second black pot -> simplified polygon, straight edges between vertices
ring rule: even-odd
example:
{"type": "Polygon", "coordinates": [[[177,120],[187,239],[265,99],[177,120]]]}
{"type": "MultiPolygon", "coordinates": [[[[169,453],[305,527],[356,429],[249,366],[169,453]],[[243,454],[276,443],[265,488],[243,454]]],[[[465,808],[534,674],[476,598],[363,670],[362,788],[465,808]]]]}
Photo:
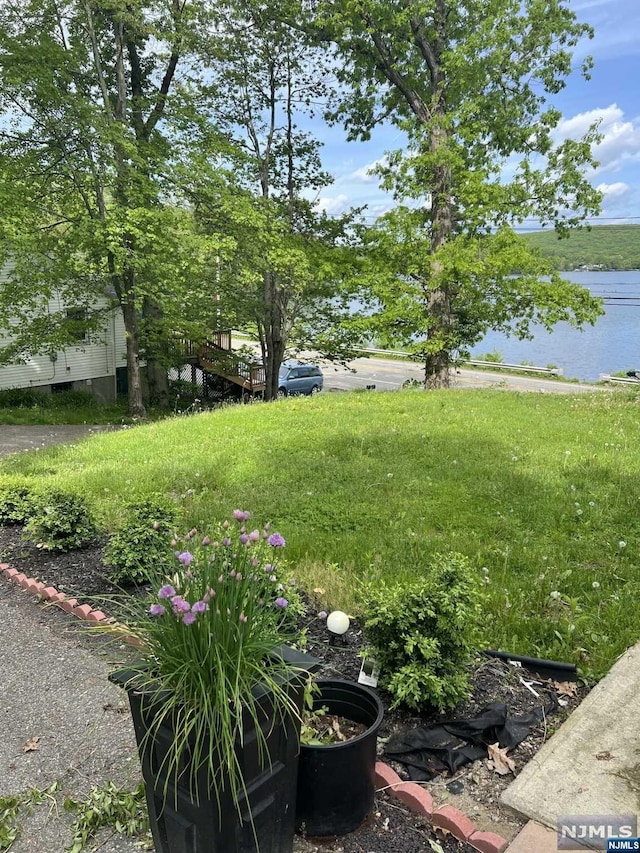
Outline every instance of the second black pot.
{"type": "Polygon", "coordinates": [[[367,726],[363,733],[345,742],[325,745],[301,745],[298,775],[296,814],[296,830],[311,836],[345,835],[358,827],[373,807],[375,791],[375,772],[377,733],[383,717],[383,706],[377,695],[370,689],[355,682],[335,679],[317,680],[320,692],[314,699],[314,710],[326,706],[329,714],[338,715],[367,726]]]}

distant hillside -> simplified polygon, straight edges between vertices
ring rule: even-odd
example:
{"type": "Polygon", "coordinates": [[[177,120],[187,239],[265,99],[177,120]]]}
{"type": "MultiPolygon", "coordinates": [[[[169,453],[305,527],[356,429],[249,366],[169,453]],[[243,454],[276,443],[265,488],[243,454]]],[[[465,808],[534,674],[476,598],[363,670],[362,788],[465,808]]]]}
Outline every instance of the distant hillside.
{"type": "Polygon", "coordinates": [[[544,255],[555,258],[559,270],[574,270],[583,267],[610,270],[640,269],[640,225],[609,225],[605,226],[595,226],[590,230],[580,230],[573,232],[567,239],[558,239],[554,232],[541,231],[527,234],[526,238],[534,243],[544,255]]]}

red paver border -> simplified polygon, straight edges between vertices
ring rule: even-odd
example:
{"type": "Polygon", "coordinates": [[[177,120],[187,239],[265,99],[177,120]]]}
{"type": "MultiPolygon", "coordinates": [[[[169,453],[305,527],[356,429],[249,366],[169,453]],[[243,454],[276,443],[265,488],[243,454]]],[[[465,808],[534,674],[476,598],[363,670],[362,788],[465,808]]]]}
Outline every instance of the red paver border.
{"type": "Polygon", "coordinates": [[[123,641],[136,646],[142,646],[141,641],[128,631],[126,626],[118,622],[99,609],[87,604],[81,604],[75,597],[69,597],[52,586],[48,586],[17,571],[5,563],[0,563],[0,575],[25,591],[31,593],[48,606],[55,605],[67,613],[94,626],[103,625],[119,629],[123,641]]]}
{"type": "Polygon", "coordinates": [[[465,842],[480,853],[502,853],[508,846],[508,841],[497,834],[478,830],[469,817],[459,810],[449,805],[435,809],[431,795],[424,787],[416,783],[403,781],[393,769],[383,762],[377,761],[375,768],[375,777],[378,790],[385,790],[389,795],[403,803],[411,811],[424,817],[430,821],[433,827],[445,830],[461,841],[465,842]]]}
{"type": "MultiPolygon", "coordinates": [[[[443,829],[481,853],[503,853],[509,842],[495,833],[479,831],[466,814],[448,804],[435,810],[432,795],[419,784],[402,780],[392,768],[379,760],[375,766],[375,780],[378,790],[385,790],[388,794],[402,803],[411,811],[428,819],[435,828],[443,829]]],[[[122,629],[122,640],[140,647],[141,641],[130,633],[126,627],[106,615],[103,611],[88,604],[83,604],[50,586],[46,586],[35,579],[28,578],[5,563],[0,563],[0,573],[10,582],[32,594],[49,606],[54,605],[73,616],[94,626],[105,624],[122,629]]]]}

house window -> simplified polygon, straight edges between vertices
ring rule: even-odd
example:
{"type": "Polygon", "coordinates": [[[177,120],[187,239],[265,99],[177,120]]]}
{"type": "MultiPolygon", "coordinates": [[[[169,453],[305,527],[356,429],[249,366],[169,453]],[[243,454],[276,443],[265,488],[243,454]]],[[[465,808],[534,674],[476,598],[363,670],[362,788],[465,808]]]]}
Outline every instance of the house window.
{"type": "Polygon", "coordinates": [[[69,322],[69,335],[72,343],[81,344],[88,342],[88,336],[86,328],[87,312],[84,308],[69,308],[66,313],[67,319],[69,322]]]}

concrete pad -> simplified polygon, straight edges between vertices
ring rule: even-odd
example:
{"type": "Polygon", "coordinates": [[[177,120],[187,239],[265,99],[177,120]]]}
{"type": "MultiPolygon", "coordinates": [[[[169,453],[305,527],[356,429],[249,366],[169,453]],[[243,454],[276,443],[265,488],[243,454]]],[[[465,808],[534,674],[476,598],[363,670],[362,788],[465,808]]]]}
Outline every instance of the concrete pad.
{"type": "Polygon", "coordinates": [[[638,704],[640,700],[640,643],[626,652],[616,663],[607,676],[600,681],[561,727],[525,767],[518,777],[503,793],[501,801],[522,815],[555,829],[558,815],[637,815],[640,811],[640,728],[638,724],[638,704]]]}

